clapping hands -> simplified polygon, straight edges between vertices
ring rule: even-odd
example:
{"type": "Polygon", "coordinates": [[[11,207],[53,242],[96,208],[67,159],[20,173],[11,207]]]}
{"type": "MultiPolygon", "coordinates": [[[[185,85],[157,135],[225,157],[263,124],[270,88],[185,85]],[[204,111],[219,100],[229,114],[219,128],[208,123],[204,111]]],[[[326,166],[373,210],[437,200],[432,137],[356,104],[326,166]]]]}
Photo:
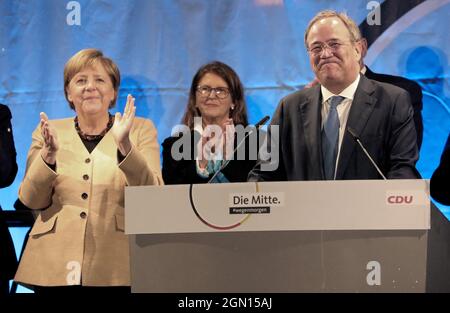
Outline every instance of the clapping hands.
{"type": "Polygon", "coordinates": [[[222,158],[227,159],[231,158],[232,150],[233,152],[234,136],[234,127],[233,120],[229,118],[220,125],[221,129],[221,133],[215,132],[212,125],[207,125],[203,130],[201,141],[200,140],[198,150],[201,154],[201,158],[199,158],[199,166],[202,168],[206,168],[208,161],[212,159],[214,154],[218,155],[222,155],[222,158]],[[210,135],[215,134],[212,136],[210,135]]]}
{"type": "Polygon", "coordinates": [[[129,138],[129,134],[135,117],[136,108],[134,104],[136,100],[130,94],[127,96],[127,100],[123,116],[118,111],[115,115],[115,120],[111,130],[115,141],[118,148],[120,152],[123,156],[127,155],[131,149],[131,142],[129,138]]]}
{"type": "Polygon", "coordinates": [[[47,116],[44,112],[40,112],[40,124],[41,134],[44,140],[44,146],[41,151],[41,155],[45,162],[52,165],[56,163],[56,155],[59,148],[59,145],[56,131],[55,130],[50,123],[47,116]]]}

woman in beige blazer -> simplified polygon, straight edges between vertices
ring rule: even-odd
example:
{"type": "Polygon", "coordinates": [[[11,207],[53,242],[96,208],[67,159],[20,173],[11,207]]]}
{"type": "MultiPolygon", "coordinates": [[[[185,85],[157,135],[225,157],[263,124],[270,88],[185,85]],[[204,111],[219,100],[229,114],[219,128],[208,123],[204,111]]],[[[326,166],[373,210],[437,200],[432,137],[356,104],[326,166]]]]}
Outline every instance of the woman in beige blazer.
{"type": "Polygon", "coordinates": [[[108,111],[116,102],[120,80],[120,73],[114,62],[95,49],[86,49],[78,52],[67,63],[64,70],[64,92],[70,106],[76,113],[76,117],[49,121],[45,113],[41,113],[40,123],[33,133],[31,147],[28,154],[26,173],[19,190],[19,198],[28,207],[40,211],[32,229],[14,281],[33,287],[37,293],[87,291],[130,291],[129,245],[124,230],[124,186],[162,185],[156,129],[150,120],[135,117],[134,97],[128,96],[123,116],[118,112],[114,117],[108,111]]]}

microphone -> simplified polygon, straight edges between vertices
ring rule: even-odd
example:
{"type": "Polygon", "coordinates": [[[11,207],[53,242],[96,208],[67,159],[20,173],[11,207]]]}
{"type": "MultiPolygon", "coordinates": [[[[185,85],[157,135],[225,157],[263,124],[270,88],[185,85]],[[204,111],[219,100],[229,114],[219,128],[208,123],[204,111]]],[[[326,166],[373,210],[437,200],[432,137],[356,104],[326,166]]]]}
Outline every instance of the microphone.
{"type": "Polygon", "coordinates": [[[269,120],[270,116],[267,115],[260,120],[260,121],[255,124],[255,129],[257,130],[262,126],[269,120]]]}
{"type": "MultiPolygon", "coordinates": [[[[267,122],[270,118],[270,116],[266,115],[268,116],[263,117],[260,121],[255,124],[255,127],[250,130],[239,143],[233,151],[232,154],[233,156],[242,144],[243,144],[250,134],[251,134],[256,130],[257,130],[267,122]]],[[[230,161],[230,159],[225,161],[217,172],[215,172],[213,176],[208,180],[207,184],[211,183],[220,172],[227,166],[230,161]]]]}
{"type": "Polygon", "coordinates": [[[347,130],[353,138],[359,145],[365,154],[372,164],[376,169],[380,175],[381,175],[384,180],[388,180],[387,179],[370,155],[365,148],[362,143],[359,137],[356,133],[352,128],[348,127],[347,130]]]}

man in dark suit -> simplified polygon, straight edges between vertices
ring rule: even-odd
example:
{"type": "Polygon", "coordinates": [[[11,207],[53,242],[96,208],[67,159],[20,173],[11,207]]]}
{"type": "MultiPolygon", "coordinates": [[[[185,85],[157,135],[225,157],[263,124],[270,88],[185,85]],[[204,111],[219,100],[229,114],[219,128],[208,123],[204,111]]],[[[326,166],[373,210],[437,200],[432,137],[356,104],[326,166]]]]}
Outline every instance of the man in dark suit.
{"type": "Polygon", "coordinates": [[[450,205],[450,150],[450,134],[449,134],[444,150],[441,157],[440,163],[438,167],[433,174],[430,181],[430,193],[433,198],[437,201],[441,203],[446,205],[450,205]]]}
{"type": "Polygon", "coordinates": [[[360,41],[362,52],[362,57],[360,62],[361,68],[361,72],[368,78],[380,82],[388,83],[396,86],[406,90],[409,94],[414,113],[413,117],[417,135],[417,139],[418,149],[420,149],[422,142],[423,134],[422,107],[423,107],[422,100],[422,90],[419,84],[414,81],[408,79],[403,77],[391,75],[376,73],[372,71],[364,64],[363,60],[367,53],[367,41],[365,38],[361,38],[360,41]]]}
{"type": "Polygon", "coordinates": [[[262,151],[278,150],[279,159],[267,158],[262,154],[256,166],[249,175],[249,181],[280,180],[368,179],[382,178],[347,130],[352,129],[387,178],[419,178],[415,165],[418,158],[417,139],[413,119],[413,112],[408,93],[404,90],[392,85],[377,82],[360,75],[361,48],[358,42],[358,35],[351,31],[351,24],[356,25],[347,15],[331,11],[324,11],[315,16],[309,24],[305,34],[305,44],[309,53],[311,66],[320,84],[291,94],[281,100],[269,128],[268,137],[262,151]],[[278,163],[275,171],[265,171],[264,167],[269,163],[278,163]],[[274,132],[273,126],[279,126],[279,136],[272,136],[274,132]]]}
{"type": "MultiPolygon", "coordinates": [[[[18,170],[16,160],[16,153],[12,134],[11,119],[11,114],[9,108],[1,104],[0,105],[0,188],[8,186],[13,182],[18,170]]],[[[2,210],[0,205],[0,296],[9,293],[9,280],[13,278],[17,267],[17,260],[12,240],[5,221],[4,220],[2,210]]]]}

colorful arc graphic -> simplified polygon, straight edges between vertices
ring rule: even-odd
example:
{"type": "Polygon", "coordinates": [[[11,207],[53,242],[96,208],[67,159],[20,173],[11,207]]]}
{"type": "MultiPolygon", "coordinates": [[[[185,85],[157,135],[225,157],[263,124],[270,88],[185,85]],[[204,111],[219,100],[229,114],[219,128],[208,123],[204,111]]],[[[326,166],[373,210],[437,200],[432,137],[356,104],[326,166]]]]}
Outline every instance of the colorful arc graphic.
{"type": "Polygon", "coordinates": [[[198,212],[195,206],[193,199],[193,191],[192,193],[193,188],[193,184],[191,184],[189,190],[189,195],[191,206],[195,214],[199,220],[207,226],[214,229],[219,230],[229,230],[237,227],[241,225],[249,218],[251,214],[247,214],[242,220],[234,224],[225,226],[216,225],[209,222],[204,219],[198,212]]]}

